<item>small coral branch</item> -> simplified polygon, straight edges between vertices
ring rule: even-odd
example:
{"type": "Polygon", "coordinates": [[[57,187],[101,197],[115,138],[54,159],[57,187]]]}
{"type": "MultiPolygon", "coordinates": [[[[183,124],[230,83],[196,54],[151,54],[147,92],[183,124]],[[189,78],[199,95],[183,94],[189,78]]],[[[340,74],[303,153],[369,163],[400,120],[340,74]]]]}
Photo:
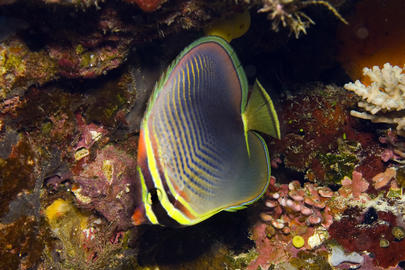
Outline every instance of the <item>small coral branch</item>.
{"type": "Polygon", "coordinates": [[[321,0],[310,0],[306,1],[292,0],[262,0],[263,6],[262,8],[258,10],[258,13],[268,13],[267,19],[272,20],[272,29],[277,32],[279,30],[280,24],[284,27],[289,27],[292,34],[293,32],[297,39],[301,33],[306,34],[306,30],[310,25],[315,23],[310,17],[300,10],[310,5],[320,5],[324,6],[329,10],[341,21],[346,24],[348,23],[329,2],[321,0]]]}
{"type": "Polygon", "coordinates": [[[355,93],[363,99],[358,104],[359,107],[364,109],[367,112],[351,111],[352,116],[364,119],[371,120],[372,122],[394,124],[399,134],[404,136],[405,132],[405,75],[400,67],[396,66],[392,66],[387,62],[381,70],[378,66],[374,66],[372,69],[366,68],[363,69],[363,74],[371,79],[371,84],[367,86],[362,83],[358,80],[353,83],[348,83],[344,85],[344,88],[355,93]]]}

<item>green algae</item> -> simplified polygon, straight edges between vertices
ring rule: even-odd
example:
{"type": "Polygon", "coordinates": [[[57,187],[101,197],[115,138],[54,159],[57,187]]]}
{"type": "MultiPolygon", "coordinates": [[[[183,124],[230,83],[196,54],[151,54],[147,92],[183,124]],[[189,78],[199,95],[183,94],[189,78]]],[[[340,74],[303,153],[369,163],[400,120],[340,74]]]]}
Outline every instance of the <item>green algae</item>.
{"type": "Polygon", "coordinates": [[[339,184],[342,179],[346,176],[351,177],[355,166],[358,164],[359,160],[355,152],[358,151],[360,146],[356,143],[338,139],[338,150],[335,152],[329,152],[325,154],[319,153],[318,157],[322,165],[325,170],[325,176],[324,183],[329,184],[339,184]]]}
{"type": "MultiPolygon", "coordinates": [[[[23,61],[23,60],[19,54],[20,53],[11,53],[9,52],[5,57],[6,61],[3,63],[2,63],[6,70],[9,71],[11,70],[17,73],[17,74],[21,74],[25,72],[26,71],[26,67],[23,61]]],[[[21,48],[15,48],[14,50],[17,52],[23,49],[21,48]]]]}
{"type": "Polygon", "coordinates": [[[297,255],[298,256],[293,258],[289,261],[291,265],[296,267],[296,269],[305,270],[333,270],[333,269],[328,262],[327,257],[328,259],[328,253],[325,251],[320,251],[316,253],[307,251],[299,251],[297,255]]]}
{"type": "Polygon", "coordinates": [[[400,167],[397,169],[396,176],[396,180],[398,184],[401,188],[405,188],[405,167],[400,167]]]}
{"type": "Polygon", "coordinates": [[[52,127],[52,123],[50,122],[46,122],[42,124],[41,128],[41,132],[44,136],[48,136],[50,134],[52,127]]]}
{"type": "Polygon", "coordinates": [[[37,52],[31,51],[21,40],[15,40],[0,47],[0,98],[5,98],[13,94],[17,93],[18,90],[24,90],[33,84],[42,84],[53,79],[57,79],[56,70],[56,63],[49,56],[49,55],[45,49],[37,52]]]}
{"type": "Polygon", "coordinates": [[[399,241],[403,239],[404,237],[405,239],[405,229],[399,226],[397,226],[392,228],[392,234],[397,241],[399,241]]]}
{"type": "Polygon", "coordinates": [[[78,55],[82,54],[85,50],[84,47],[80,44],[78,44],[75,48],[75,53],[78,55]]]}
{"type": "Polygon", "coordinates": [[[80,67],[83,68],[89,68],[95,66],[97,63],[97,58],[94,53],[90,51],[86,52],[82,51],[80,54],[80,67]]]}
{"type": "Polygon", "coordinates": [[[94,222],[95,217],[76,208],[73,204],[71,196],[65,200],[63,199],[56,199],[45,209],[46,219],[53,236],[56,237],[55,241],[46,245],[44,251],[45,258],[44,265],[45,269],[78,269],[89,270],[118,268],[126,261],[122,252],[127,248],[128,240],[128,232],[123,235],[121,239],[117,241],[113,229],[105,224],[102,227],[97,224],[103,221],[94,222]]]}
{"type": "Polygon", "coordinates": [[[258,254],[255,249],[250,249],[247,253],[243,253],[238,255],[232,256],[226,256],[227,259],[225,263],[227,265],[228,269],[246,269],[251,262],[257,258],[258,254]]]}

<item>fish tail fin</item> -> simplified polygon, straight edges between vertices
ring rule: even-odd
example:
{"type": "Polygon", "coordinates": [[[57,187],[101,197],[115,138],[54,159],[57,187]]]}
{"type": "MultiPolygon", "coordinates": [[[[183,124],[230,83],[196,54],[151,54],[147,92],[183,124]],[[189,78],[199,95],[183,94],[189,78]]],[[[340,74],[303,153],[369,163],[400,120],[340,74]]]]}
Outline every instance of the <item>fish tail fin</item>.
{"type": "Polygon", "coordinates": [[[242,114],[243,124],[244,122],[245,136],[249,130],[253,130],[267,134],[275,138],[280,139],[281,137],[279,122],[276,110],[275,109],[272,100],[258,80],[256,79],[252,92],[250,96],[245,110],[242,114]]]}

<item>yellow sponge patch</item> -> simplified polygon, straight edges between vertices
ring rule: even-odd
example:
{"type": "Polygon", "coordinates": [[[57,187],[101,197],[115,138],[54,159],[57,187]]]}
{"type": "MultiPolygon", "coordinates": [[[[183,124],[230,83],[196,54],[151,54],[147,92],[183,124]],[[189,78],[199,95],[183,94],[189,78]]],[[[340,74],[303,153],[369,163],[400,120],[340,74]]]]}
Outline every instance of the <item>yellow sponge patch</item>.
{"type": "Polygon", "coordinates": [[[70,203],[64,200],[59,198],[60,199],[57,199],[50,205],[45,209],[45,215],[50,223],[54,221],[58,218],[64,215],[68,212],[72,210],[72,207],[70,203]]]}
{"type": "Polygon", "coordinates": [[[305,241],[303,237],[298,235],[297,235],[293,237],[292,242],[293,246],[296,248],[301,248],[305,245],[305,241]]]}
{"type": "Polygon", "coordinates": [[[247,32],[250,26],[250,15],[247,10],[242,13],[238,13],[228,18],[221,19],[215,22],[204,30],[206,35],[212,35],[221,37],[228,42],[236,38],[240,37],[247,32]]]}

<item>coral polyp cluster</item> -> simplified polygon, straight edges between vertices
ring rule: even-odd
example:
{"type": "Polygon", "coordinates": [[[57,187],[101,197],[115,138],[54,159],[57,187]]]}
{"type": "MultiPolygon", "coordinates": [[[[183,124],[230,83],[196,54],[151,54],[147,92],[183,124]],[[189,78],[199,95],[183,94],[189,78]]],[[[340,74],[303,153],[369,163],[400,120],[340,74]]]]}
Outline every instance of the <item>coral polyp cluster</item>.
{"type": "Polygon", "coordinates": [[[273,177],[269,191],[266,195],[266,200],[265,205],[269,213],[263,212],[261,216],[262,220],[272,225],[276,230],[280,230],[285,234],[291,233],[295,235],[303,229],[308,227],[312,227],[320,225],[327,229],[331,224],[333,219],[327,204],[331,197],[335,195],[333,191],[327,187],[318,187],[310,183],[305,183],[303,188],[299,182],[300,181],[291,181],[288,185],[286,184],[278,186],[275,185],[275,179],[273,177]]]}

